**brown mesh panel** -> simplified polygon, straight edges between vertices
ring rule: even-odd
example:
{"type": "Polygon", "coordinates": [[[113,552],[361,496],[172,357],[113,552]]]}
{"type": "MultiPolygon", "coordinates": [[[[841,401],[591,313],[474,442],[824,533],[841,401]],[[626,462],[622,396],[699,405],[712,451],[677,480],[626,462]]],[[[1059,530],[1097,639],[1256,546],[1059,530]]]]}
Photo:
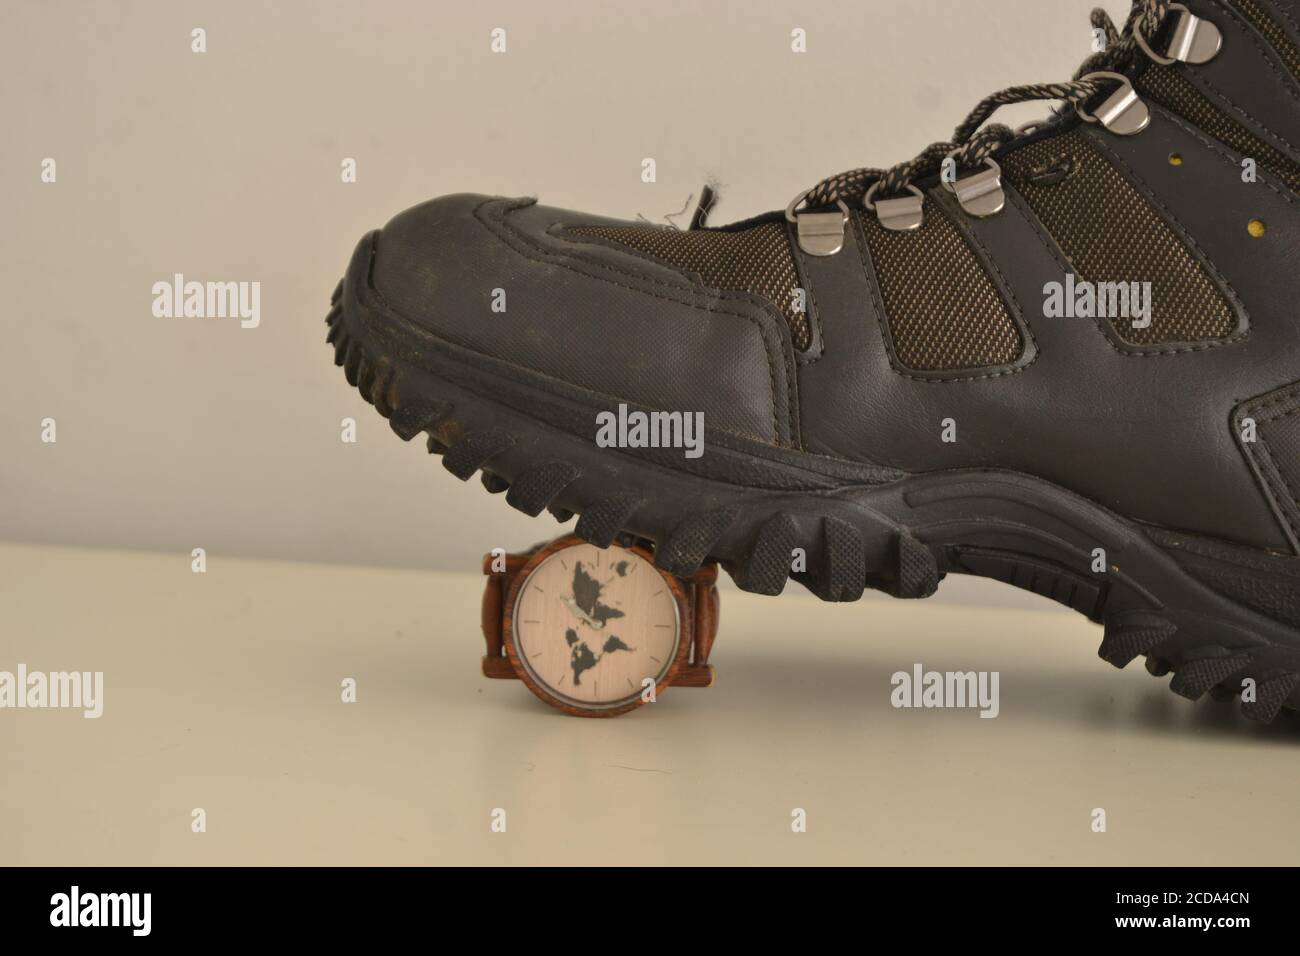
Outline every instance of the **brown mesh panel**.
{"type": "Polygon", "coordinates": [[[624,245],[684,270],[698,274],[706,285],[718,289],[751,293],[771,301],[782,313],[789,324],[795,349],[806,350],[812,341],[806,312],[795,310],[794,290],[800,286],[785,223],[772,222],[739,231],[693,230],[686,231],[656,226],[587,226],[570,228],[567,232],[596,237],[624,245]]]}
{"type": "Polygon", "coordinates": [[[1007,365],[1019,358],[1023,350],[1023,339],[999,292],[961,232],[938,205],[926,199],[923,225],[914,232],[897,232],[882,228],[874,215],[863,215],[861,219],[880,289],[896,358],[906,368],[919,371],[951,371],[1007,365]]]}
{"type": "Polygon", "coordinates": [[[1300,166],[1279,150],[1258,137],[1216,106],[1175,68],[1153,64],[1137,79],[1136,86],[1139,92],[1180,116],[1243,156],[1254,158],[1259,165],[1277,177],[1293,191],[1300,191],[1300,166]]]}
{"type": "Polygon", "coordinates": [[[1233,5],[1267,41],[1290,72],[1293,77],[1300,78],[1300,51],[1282,26],[1276,22],[1263,5],[1256,0],[1232,0],[1233,5]]]}
{"type": "Polygon", "coordinates": [[[1001,161],[1005,172],[1067,257],[1078,278],[1094,282],[1151,282],[1151,325],[1146,328],[1134,328],[1130,319],[1116,318],[1112,324],[1122,339],[1136,345],[1155,345],[1223,339],[1235,331],[1237,320],[1230,303],[1166,221],[1078,129],[1059,136],[1034,142],[1005,156],[1001,161]]]}

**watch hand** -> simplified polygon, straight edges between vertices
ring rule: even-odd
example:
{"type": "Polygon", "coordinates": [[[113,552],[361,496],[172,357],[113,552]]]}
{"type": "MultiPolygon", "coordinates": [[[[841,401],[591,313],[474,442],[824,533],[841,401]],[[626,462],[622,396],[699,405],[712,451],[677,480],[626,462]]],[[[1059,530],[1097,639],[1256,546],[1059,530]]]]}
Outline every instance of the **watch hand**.
{"type": "Polygon", "coordinates": [[[603,629],[603,623],[598,622],[591,618],[576,602],[572,597],[565,596],[561,596],[560,599],[573,614],[581,621],[594,629],[599,630],[603,629]]]}

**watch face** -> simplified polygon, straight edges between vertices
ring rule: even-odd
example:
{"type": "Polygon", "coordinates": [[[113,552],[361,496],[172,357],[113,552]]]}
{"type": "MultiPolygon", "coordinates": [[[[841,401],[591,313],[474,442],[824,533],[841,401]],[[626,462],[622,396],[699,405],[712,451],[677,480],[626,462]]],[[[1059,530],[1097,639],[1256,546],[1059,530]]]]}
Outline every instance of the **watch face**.
{"type": "Polygon", "coordinates": [[[534,680],[556,696],[584,709],[623,706],[641,695],[646,677],[658,684],[671,666],[678,650],[680,635],[679,608],[669,585],[652,564],[634,552],[618,547],[603,549],[587,544],[577,544],[551,554],[528,575],[518,591],[512,621],[512,639],[520,661],[534,680]]]}

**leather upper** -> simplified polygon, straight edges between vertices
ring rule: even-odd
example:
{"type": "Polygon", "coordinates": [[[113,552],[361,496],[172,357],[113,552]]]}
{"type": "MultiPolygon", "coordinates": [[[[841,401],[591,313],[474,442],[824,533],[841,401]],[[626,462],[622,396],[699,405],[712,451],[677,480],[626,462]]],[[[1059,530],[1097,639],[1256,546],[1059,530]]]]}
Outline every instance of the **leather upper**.
{"type": "MultiPolygon", "coordinates": [[[[567,237],[566,228],[613,221],[522,201],[454,194],[397,215],[380,233],[371,282],[389,307],[449,341],[588,390],[601,402],[622,400],[655,408],[704,411],[707,427],[808,453],[919,472],[967,468],[1011,469],[1045,478],[1138,521],[1281,551],[1295,551],[1300,531],[1263,485],[1242,446],[1236,411],[1247,402],[1300,381],[1300,199],[1263,168],[1247,183],[1239,154],[1166,109],[1153,105],[1151,126],[1138,135],[1121,138],[1093,125],[1085,129],[1092,143],[1216,272],[1243,319],[1239,331],[1226,341],[1163,349],[1126,349],[1094,319],[1043,317],[1044,287],[1074,270],[1045,228],[1010,184],[1004,211],[984,220],[963,215],[948,192],[931,183],[927,200],[952,214],[987,266],[1025,340],[1024,355],[1008,367],[948,378],[910,374],[892,359],[879,282],[857,211],[838,254],[821,258],[797,252],[799,273],[807,288],[815,348],[797,354],[779,308],[755,295],[707,288],[697,277],[617,245],[567,237]],[[1254,239],[1246,229],[1252,219],[1267,224],[1266,235],[1254,239]],[[955,441],[943,440],[948,423],[955,426],[955,441]]],[[[1198,89],[1262,138],[1300,160],[1300,89],[1237,11],[1216,0],[1188,0],[1195,13],[1214,20],[1226,36],[1222,53],[1207,65],[1183,68],[1198,89]]],[[[1287,17],[1295,16],[1296,0],[1270,0],[1287,17]]]]}

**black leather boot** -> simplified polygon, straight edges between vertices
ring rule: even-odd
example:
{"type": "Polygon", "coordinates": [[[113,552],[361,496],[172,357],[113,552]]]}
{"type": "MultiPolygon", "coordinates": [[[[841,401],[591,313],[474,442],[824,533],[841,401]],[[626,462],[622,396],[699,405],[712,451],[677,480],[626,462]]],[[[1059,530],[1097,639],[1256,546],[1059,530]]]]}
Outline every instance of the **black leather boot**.
{"type": "Polygon", "coordinates": [[[455,194],[411,208],[363,239],[334,298],[328,324],[337,362],[404,440],[422,433],[457,478],[473,476],[527,514],[579,515],[576,533],[600,545],[625,532],[654,542],[657,562],[681,575],[717,559],[745,590],[777,594],[791,576],[826,600],[855,600],[867,586],[903,597],[926,597],[948,571],[993,577],[1056,599],[1106,626],[1100,656],[1121,668],[1139,655],[1181,695],[1241,696],[1246,714],[1268,721],[1300,695],[1300,0],[1138,0],[1123,29],[1093,13],[1109,42],[1069,82],[1013,88],[985,99],[949,140],[894,168],[856,170],[821,182],[781,211],[724,227],[661,228],[545,207],[532,200],[455,194]],[[1000,105],[1034,99],[1058,103],[1048,120],[1018,131],[986,122],[1000,105]]]}

